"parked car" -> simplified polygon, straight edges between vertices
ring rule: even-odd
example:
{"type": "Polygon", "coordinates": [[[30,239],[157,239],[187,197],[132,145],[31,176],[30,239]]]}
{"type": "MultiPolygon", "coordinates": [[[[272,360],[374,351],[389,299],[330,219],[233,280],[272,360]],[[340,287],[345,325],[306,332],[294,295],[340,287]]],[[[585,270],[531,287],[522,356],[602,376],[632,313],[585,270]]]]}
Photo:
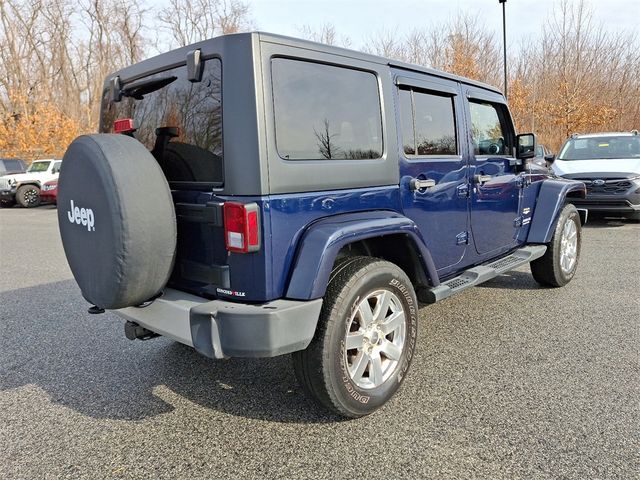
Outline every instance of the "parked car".
{"type": "Polygon", "coordinates": [[[630,132],[608,133],[598,133],[582,135],[574,134],[565,142],[552,166],[552,170],[557,176],[584,181],[587,189],[586,198],[572,198],[571,202],[581,208],[586,208],[589,212],[626,217],[630,219],[640,220],[640,136],[636,130],[630,132]]]}
{"type": "Polygon", "coordinates": [[[548,159],[552,156],[552,152],[543,144],[537,144],[535,151],[535,156],[531,159],[529,163],[543,168],[548,168],[548,159]]]}
{"type": "Polygon", "coordinates": [[[48,181],[57,179],[61,167],[62,161],[57,159],[46,159],[35,161],[29,166],[25,173],[11,174],[0,177],[0,206],[5,207],[13,206],[16,202],[22,206],[28,208],[37,206],[41,203],[40,193],[42,185],[48,181]]]}
{"type": "Polygon", "coordinates": [[[42,203],[50,203],[57,204],[57,196],[58,180],[53,180],[43,184],[41,189],[40,196],[42,203]]]}
{"type": "Polygon", "coordinates": [[[24,173],[27,167],[25,162],[23,160],[10,158],[0,158],[0,176],[17,173],[24,173]]]}
{"type": "Polygon", "coordinates": [[[535,135],[516,133],[503,95],[494,87],[433,70],[344,49],[269,34],[249,33],[222,36],[152,58],[109,75],[103,87],[100,134],[78,137],[65,153],[58,194],[58,222],[68,262],[92,314],[112,310],[125,319],[125,335],[132,340],[162,335],[192,347],[209,358],[266,357],[292,353],[295,373],[309,395],[330,410],[346,417],[364,416],[387,402],[406,377],[415,350],[418,327],[418,302],[435,303],[530,261],[533,278],[543,286],[565,286],[576,273],[581,247],[581,213],[565,197],[585,195],[584,183],[544,175],[532,176],[522,163],[535,155],[535,135]]]}

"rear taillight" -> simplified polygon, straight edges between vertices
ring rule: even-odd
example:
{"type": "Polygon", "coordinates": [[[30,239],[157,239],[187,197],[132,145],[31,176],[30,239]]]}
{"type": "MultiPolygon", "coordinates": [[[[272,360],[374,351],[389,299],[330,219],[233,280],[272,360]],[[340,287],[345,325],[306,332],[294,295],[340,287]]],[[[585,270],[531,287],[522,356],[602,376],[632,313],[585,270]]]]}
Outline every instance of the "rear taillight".
{"type": "Polygon", "coordinates": [[[234,202],[225,202],[223,207],[224,217],[224,228],[226,249],[231,252],[244,253],[253,252],[259,250],[260,246],[260,242],[259,221],[258,216],[259,208],[257,203],[245,204],[234,202]]]}
{"type": "Polygon", "coordinates": [[[134,122],[132,118],[125,118],[119,119],[114,121],[114,133],[130,133],[135,131],[134,122]]]}

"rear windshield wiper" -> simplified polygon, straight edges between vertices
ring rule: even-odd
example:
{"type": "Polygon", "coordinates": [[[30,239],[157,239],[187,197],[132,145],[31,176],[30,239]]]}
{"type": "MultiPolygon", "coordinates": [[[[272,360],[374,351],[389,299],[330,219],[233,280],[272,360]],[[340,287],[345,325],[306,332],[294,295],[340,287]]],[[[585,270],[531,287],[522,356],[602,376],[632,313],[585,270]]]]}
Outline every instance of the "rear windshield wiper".
{"type": "Polygon", "coordinates": [[[140,81],[124,88],[121,90],[121,94],[124,96],[133,98],[137,100],[143,99],[145,95],[161,89],[175,81],[178,77],[174,76],[170,76],[168,77],[164,77],[140,81]]]}

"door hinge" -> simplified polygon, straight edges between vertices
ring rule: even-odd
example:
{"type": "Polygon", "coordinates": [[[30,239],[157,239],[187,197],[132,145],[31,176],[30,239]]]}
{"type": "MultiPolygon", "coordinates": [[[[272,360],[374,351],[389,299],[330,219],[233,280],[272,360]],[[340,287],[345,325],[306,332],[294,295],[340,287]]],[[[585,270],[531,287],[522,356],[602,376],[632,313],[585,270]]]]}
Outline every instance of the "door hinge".
{"type": "Polygon", "coordinates": [[[515,218],[514,223],[514,227],[521,227],[523,224],[523,217],[521,216],[519,216],[515,218]]]}
{"type": "Polygon", "coordinates": [[[468,242],[469,236],[467,230],[456,235],[456,244],[459,245],[468,244],[468,242]]]}
{"type": "Polygon", "coordinates": [[[470,191],[468,183],[464,183],[457,186],[457,193],[458,197],[462,198],[466,198],[469,197],[469,191],[470,191]]]}

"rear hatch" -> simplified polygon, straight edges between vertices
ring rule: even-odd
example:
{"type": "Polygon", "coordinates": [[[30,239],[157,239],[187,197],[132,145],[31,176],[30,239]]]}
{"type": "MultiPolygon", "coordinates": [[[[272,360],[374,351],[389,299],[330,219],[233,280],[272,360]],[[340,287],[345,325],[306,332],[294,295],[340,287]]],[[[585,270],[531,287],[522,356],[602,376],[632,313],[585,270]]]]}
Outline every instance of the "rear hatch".
{"type": "Polygon", "coordinates": [[[230,288],[228,253],[225,247],[223,220],[223,199],[215,194],[224,186],[222,127],[222,92],[221,61],[215,57],[204,62],[201,81],[190,81],[184,65],[132,80],[119,85],[120,96],[108,89],[104,92],[101,108],[100,132],[105,133],[122,133],[132,135],[147,147],[157,160],[167,179],[173,194],[178,226],[178,237],[176,262],[169,286],[210,298],[218,296],[219,291],[230,288]]]}

